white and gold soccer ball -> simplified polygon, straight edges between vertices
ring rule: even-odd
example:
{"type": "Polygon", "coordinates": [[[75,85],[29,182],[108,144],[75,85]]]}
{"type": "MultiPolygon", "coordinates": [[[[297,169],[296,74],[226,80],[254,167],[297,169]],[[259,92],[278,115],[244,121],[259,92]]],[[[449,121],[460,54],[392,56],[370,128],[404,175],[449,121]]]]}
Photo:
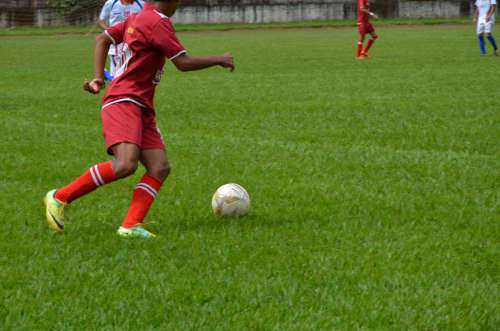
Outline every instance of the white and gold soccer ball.
{"type": "Polygon", "coordinates": [[[217,189],[212,198],[212,209],[215,216],[222,217],[234,217],[243,216],[248,213],[250,206],[250,197],[246,190],[238,184],[231,183],[223,185],[217,189]]]}

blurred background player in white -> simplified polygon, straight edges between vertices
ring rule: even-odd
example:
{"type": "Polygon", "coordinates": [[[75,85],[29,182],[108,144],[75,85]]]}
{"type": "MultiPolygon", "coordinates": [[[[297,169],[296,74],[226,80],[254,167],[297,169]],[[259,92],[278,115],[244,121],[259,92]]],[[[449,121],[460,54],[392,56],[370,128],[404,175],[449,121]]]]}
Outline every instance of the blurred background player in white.
{"type": "MultiPolygon", "coordinates": [[[[99,18],[98,25],[104,30],[127,19],[132,14],[140,12],[143,8],[144,4],[143,0],[107,0],[102,9],[99,18]]],[[[110,47],[108,55],[110,63],[109,65],[110,69],[108,74],[105,72],[107,80],[112,80],[116,69],[117,58],[120,54],[122,49],[122,43],[113,47],[110,47]]]]}
{"type": "Polygon", "coordinates": [[[485,35],[493,47],[495,56],[498,56],[498,48],[495,39],[492,34],[495,18],[496,6],[497,8],[496,0],[476,0],[475,5],[475,11],[473,17],[475,23],[477,20],[477,32],[481,54],[483,57],[486,53],[484,37],[485,35]]]}

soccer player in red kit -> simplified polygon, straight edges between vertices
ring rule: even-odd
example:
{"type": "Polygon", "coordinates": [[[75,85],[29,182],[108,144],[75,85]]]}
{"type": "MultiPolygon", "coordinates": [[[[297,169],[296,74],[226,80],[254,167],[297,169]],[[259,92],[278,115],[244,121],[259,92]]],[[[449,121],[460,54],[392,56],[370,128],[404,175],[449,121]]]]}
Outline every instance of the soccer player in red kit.
{"type": "Polygon", "coordinates": [[[169,17],[175,13],[179,0],[157,0],[146,3],[143,11],[131,16],[126,20],[107,29],[97,37],[94,55],[95,79],[84,84],[84,90],[97,95],[104,86],[104,69],[107,53],[111,44],[123,44],[123,51],[116,70],[116,76],[104,96],[101,116],[104,136],[108,153],[114,156],[114,160],[94,165],[80,177],[64,187],[50,191],[45,195],[46,216],[49,227],[58,233],[64,231],[64,207],[68,204],[101,186],[131,175],[136,171],[139,161],[146,168],[146,172],[135,188],[129,209],[117,233],[124,237],[135,237],[150,238],[155,236],[141,226],[163,183],[169,174],[170,166],[166,155],[164,142],[156,123],[156,114],[153,104],[154,92],[162,77],[165,58],[170,59],[180,71],[193,71],[219,65],[234,71],[233,56],[229,53],[219,56],[193,57],[188,55],[177,37],[169,17]]]}
{"type": "Polygon", "coordinates": [[[369,58],[368,52],[371,47],[375,41],[378,37],[373,26],[369,21],[370,17],[378,18],[377,15],[370,11],[370,4],[369,0],[358,0],[358,13],[357,22],[359,30],[359,39],[357,45],[356,55],[356,59],[364,59],[369,58]],[[365,38],[366,34],[370,34],[371,37],[368,41],[365,47],[363,49],[363,45],[365,38]]]}

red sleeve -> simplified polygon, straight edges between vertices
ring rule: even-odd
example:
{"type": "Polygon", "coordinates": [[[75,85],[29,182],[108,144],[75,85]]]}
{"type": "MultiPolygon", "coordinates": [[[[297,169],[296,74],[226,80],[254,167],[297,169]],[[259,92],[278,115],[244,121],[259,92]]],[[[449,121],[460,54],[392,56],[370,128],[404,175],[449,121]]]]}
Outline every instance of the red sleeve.
{"type": "Polygon", "coordinates": [[[112,40],[113,44],[118,44],[122,43],[126,25],[127,20],[112,26],[105,30],[105,34],[112,40]]]}
{"type": "Polygon", "coordinates": [[[172,25],[168,19],[162,19],[156,26],[153,31],[151,41],[154,47],[158,49],[163,53],[165,57],[171,60],[184,53],[186,53],[185,49],[180,42],[177,37],[174,29],[172,25]]]}

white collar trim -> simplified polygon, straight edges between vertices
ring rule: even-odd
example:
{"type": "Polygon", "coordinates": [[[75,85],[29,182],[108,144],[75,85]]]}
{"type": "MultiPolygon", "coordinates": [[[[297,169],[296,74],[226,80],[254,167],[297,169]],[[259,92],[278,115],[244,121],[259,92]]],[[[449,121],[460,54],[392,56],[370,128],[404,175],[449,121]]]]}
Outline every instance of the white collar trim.
{"type": "Polygon", "coordinates": [[[169,19],[169,17],[161,13],[156,10],[153,11],[158,14],[160,17],[164,18],[169,19]]]}

